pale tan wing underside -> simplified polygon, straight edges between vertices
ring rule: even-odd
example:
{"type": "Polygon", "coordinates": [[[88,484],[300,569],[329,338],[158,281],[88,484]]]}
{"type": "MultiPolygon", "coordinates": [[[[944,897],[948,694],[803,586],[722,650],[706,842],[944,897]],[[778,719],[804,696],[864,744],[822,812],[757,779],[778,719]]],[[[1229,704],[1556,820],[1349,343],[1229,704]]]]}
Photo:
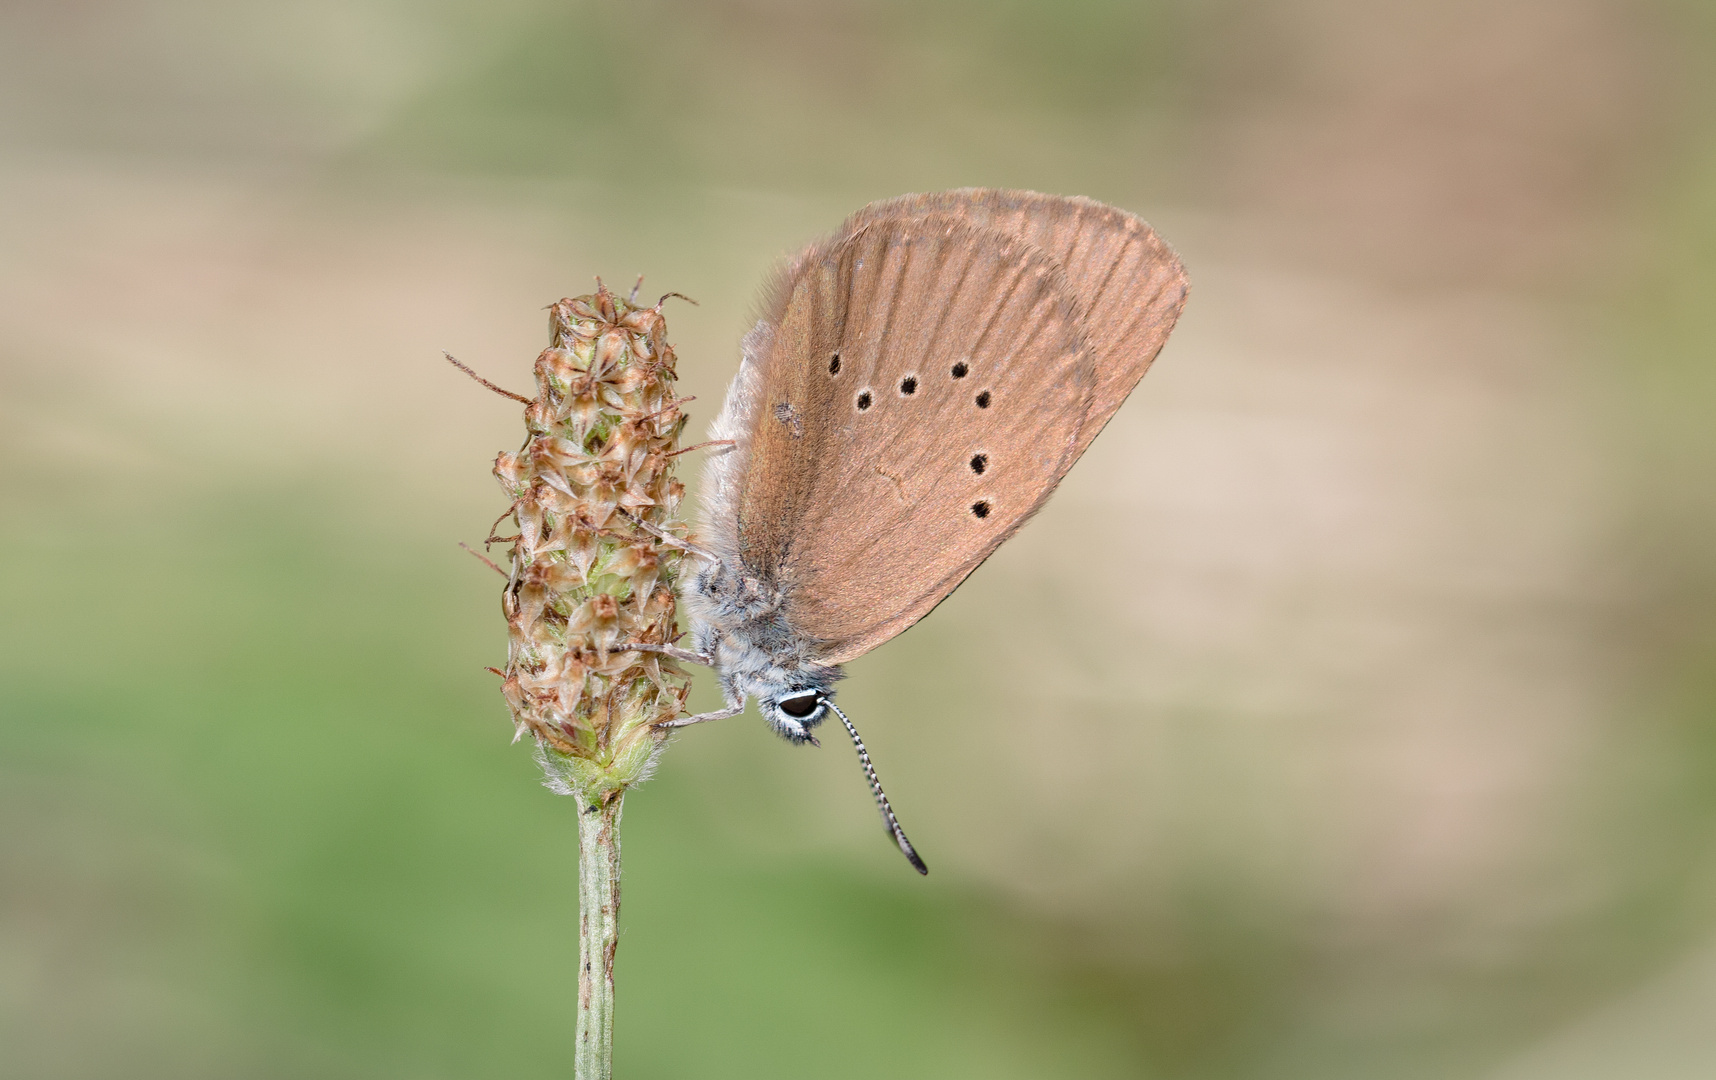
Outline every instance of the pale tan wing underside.
{"type": "Polygon", "coordinates": [[[963,189],[932,194],[903,196],[868,205],[846,222],[845,230],[860,228],[866,221],[923,215],[953,216],[1012,235],[1043,249],[1061,265],[1085,315],[1085,336],[1096,359],[1096,387],[1071,464],[1080,456],[1144,375],[1172,329],[1186,298],[1187,282],[1179,258],[1142,220],[1121,210],[1087,199],[999,189],[963,189]]]}
{"type": "Polygon", "coordinates": [[[1035,245],[957,217],[920,214],[870,220],[809,251],[795,263],[765,365],[739,501],[739,550],[748,570],[779,580],[786,593],[786,619],[797,632],[824,641],[823,661],[838,664],[869,651],[925,615],[1039,506],[1076,455],[1094,387],[1094,360],[1084,341],[1082,315],[1058,263],[1035,245]]]}

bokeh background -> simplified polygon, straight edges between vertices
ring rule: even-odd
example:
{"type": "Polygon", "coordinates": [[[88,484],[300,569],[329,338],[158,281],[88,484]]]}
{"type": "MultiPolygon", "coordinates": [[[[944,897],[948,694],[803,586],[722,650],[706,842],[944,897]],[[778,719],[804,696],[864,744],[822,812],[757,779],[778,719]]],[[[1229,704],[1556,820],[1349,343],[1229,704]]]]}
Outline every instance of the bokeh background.
{"type": "Polygon", "coordinates": [[[569,1076],[576,945],[572,808],[543,789],[484,666],[504,655],[495,580],[462,551],[505,506],[488,466],[520,437],[519,411],[446,367],[442,348],[519,390],[545,338],[544,305],[605,279],[698,298],[668,309],[699,431],[732,372],[757,283],[774,260],[875,197],[973,184],[1086,194],[1141,212],[1183,253],[1193,297],[1160,362],[1048,508],[924,625],[853,667],[842,692],[934,874],[920,881],[885,841],[849,748],[791,749],[751,716],[684,733],[628,807],[617,1065],[623,1077],[1659,1080],[1716,1076],[1716,7],[1673,0],[1058,0],[238,2],[10,2],[0,37],[0,1075],[32,1079],[569,1076]]]}

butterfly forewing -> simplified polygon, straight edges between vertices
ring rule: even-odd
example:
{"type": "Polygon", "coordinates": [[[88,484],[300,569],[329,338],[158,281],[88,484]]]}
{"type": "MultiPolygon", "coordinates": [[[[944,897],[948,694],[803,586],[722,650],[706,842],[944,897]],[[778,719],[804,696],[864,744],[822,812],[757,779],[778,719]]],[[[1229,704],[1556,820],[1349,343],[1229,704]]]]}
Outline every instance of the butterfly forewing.
{"type": "Polygon", "coordinates": [[[779,580],[787,599],[785,614],[795,632],[822,641],[824,663],[842,663],[885,641],[928,612],[1041,504],[1077,453],[1094,386],[1095,362],[1085,343],[1080,308],[1058,263],[1034,244],[955,216],[921,214],[871,219],[806,253],[796,264],[764,365],[740,499],[739,544],[747,568],[779,580]]]}
{"type": "Polygon", "coordinates": [[[1019,238],[1044,250],[1061,265],[1084,314],[1087,339],[1096,361],[1096,385],[1072,463],[1085,449],[1140,380],[1163,345],[1185,301],[1187,284],[1181,263],[1172,250],[1140,219],[1113,207],[1082,198],[993,189],[966,189],[923,195],[909,195],[869,205],[851,218],[846,228],[861,227],[866,221],[923,215],[954,216],[1019,238]]]}

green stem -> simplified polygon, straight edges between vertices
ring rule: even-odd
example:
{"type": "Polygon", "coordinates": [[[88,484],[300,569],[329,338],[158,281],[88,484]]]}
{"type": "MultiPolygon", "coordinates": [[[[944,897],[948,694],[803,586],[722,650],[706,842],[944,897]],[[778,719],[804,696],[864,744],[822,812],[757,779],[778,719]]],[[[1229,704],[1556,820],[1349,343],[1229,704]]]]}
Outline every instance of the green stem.
{"type": "Polygon", "coordinates": [[[579,993],[576,1031],[575,1080],[611,1080],[614,989],[614,958],[617,947],[620,894],[619,825],[624,791],[612,793],[605,802],[592,806],[586,798],[579,798],[579,993]]]}

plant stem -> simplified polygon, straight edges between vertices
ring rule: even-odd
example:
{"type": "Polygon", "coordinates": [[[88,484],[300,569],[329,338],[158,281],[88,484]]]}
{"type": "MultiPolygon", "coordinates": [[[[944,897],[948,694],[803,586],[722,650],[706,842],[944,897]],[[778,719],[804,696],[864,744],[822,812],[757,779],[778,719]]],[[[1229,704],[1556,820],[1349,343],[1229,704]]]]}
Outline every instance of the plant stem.
{"type": "Polygon", "coordinates": [[[617,948],[620,895],[620,864],[619,827],[623,797],[623,790],[592,807],[587,799],[579,798],[579,991],[576,1031],[575,1080],[610,1080],[612,1073],[612,1049],[615,952],[617,948]]]}

